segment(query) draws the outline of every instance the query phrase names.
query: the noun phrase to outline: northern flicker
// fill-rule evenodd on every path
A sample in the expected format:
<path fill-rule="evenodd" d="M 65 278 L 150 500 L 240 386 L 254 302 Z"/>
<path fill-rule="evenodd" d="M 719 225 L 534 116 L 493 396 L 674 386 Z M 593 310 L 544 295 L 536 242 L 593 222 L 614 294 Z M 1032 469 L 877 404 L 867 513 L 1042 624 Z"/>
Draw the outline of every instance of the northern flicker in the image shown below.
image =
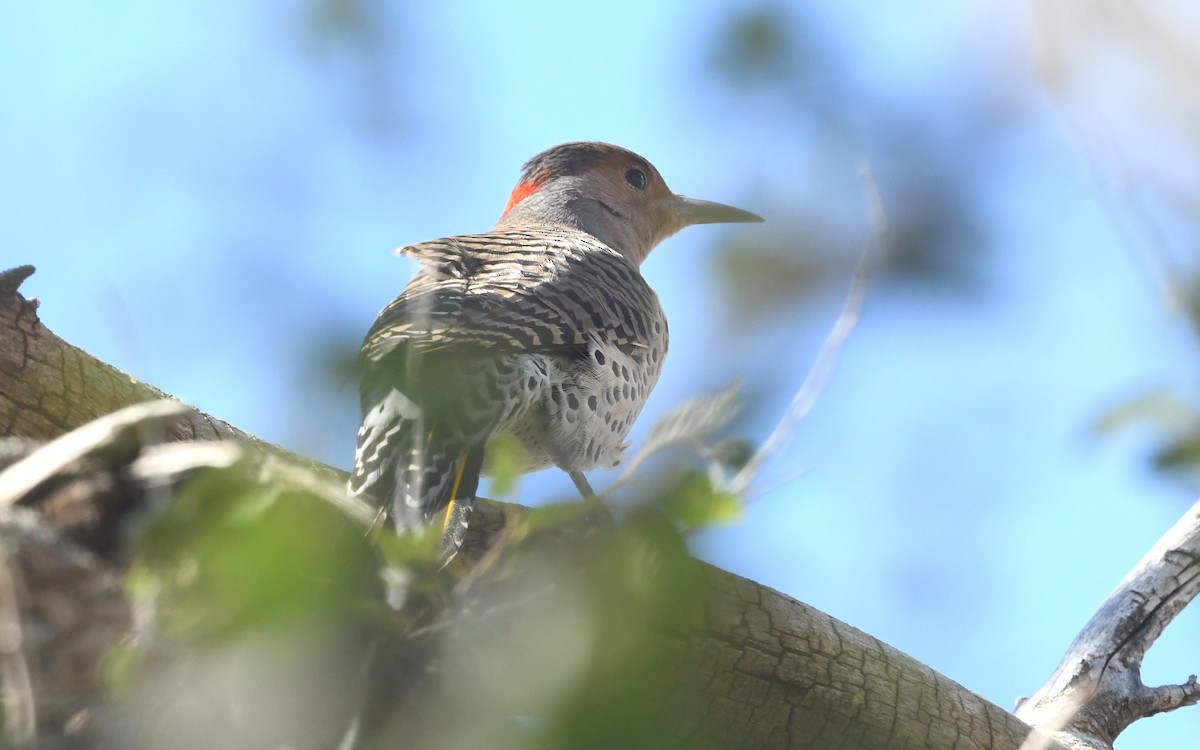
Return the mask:
<path fill-rule="evenodd" d="M 706 223 L 759 222 L 762 218 L 734 207 L 675 195 L 649 161 L 623 148 L 593 141 L 558 145 L 529 160 L 495 227 L 488 233 L 450 237 L 401 248 L 401 253 L 419 262 L 420 268 L 403 293 L 381 311 L 361 349 L 363 422 L 358 434 L 350 491 L 371 496 L 399 529 L 420 528 L 444 512 L 443 544 L 459 545 L 491 439 L 508 430 L 525 446 L 527 472 L 556 465 L 569 473 L 584 494 L 590 493 L 583 471 L 618 465 L 629 431 L 659 376 L 668 344 L 667 320 L 656 296 L 638 269 L 656 244 L 685 226 Z"/>

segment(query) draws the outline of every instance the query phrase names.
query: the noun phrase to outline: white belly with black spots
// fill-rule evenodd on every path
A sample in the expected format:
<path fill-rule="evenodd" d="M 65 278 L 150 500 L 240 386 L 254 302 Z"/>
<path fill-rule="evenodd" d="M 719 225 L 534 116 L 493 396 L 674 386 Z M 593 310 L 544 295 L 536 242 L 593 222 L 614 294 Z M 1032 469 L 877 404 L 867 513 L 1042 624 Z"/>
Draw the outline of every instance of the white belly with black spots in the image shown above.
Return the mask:
<path fill-rule="evenodd" d="M 615 347 L 602 342 L 592 342 L 580 356 L 569 358 L 548 358 L 547 365 L 550 385 L 545 399 L 526 416 L 513 430 L 528 451 L 529 471 L 555 466 L 568 470 L 584 471 L 594 468 L 612 468 L 619 464 L 626 447 L 626 438 L 658 379 L 666 351 L 666 333 L 664 324 L 652 339 L 642 346 Z"/>

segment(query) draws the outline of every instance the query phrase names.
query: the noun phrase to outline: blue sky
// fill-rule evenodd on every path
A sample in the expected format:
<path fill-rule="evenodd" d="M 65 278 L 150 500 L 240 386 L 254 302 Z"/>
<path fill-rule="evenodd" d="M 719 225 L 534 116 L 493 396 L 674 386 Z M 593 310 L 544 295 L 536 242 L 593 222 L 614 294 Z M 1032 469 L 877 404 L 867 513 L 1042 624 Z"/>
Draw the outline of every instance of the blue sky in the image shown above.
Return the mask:
<path fill-rule="evenodd" d="M 351 460 L 357 395 L 319 366 L 334 353 L 353 352 L 377 311 L 401 289 L 412 269 L 390 251 L 398 245 L 491 227 L 524 160 L 557 141 L 597 138 L 627 146 L 650 158 L 680 193 L 739 205 L 766 216 L 770 225 L 691 228 L 665 243 L 643 267 L 672 320 L 672 356 L 634 442 L 658 413 L 740 377 L 762 385 L 746 430 L 761 440 L 798 385 L 840 303 L 837 286 L 767 323 L 731 323 L 714 270 L 718 243 L 785 226 L 802 210 L 822 210 L 868 235 L 856 163 L 873 158 L 894 123 L 881 119 L 876 140 L 847 131 L 838 152 L 818 150 L 769 92 L 738 97 L 716 82 L 709 51 L 736 3 L 508 3 L 500 14 L 481 4 L 448 2 L 380 12 L 361 37 L 316 36 L 302 6 L 285 3 L 128 3 L 116 8 L 21 4 L 0 24 L 0 68 L 7 102 L 0 110 L 0 265 L 36 264 L 25 291 L 42 299 L 42 318 L 60 336 L 131 373 L 255 434 L 345 468 Z M 885 103 L 930 139 L 959 140 L 967 103 L 998 91 L 1000 127 L 986 154 L 953 165 L 974 178 L 976 208 L 990 248 L 978 265 L 981 292 L 949 294 L 880 283 L 821 403 L 768 468 L 739 521 L 700 535 L 694 547 L 703 558 L 812 604 L 902 649 L 1006 708 L 1041 685 L 1097 604 L 1192 501 L 1190 492 L 1147 471 L 1145 435 L 1095 438 L 1088 426 L 1104 409 L 1152 385 L 1183 381 L 1194 361 L 1194 345 L 1102 194 L 1069 115 L 1035 75 L 1040 29 L 1027 6 L 982 1 L 889 6 L 858 2 L 793 8 L 859 91 Z M 1147 682 L 1182 681 L 1193 670 L 1200 615 L 1185 611 L 1147 658 Z M 1140 722 L 1117 745 L 1122 750 L 1188 745 L 1200 730 L 1200 713 L 1185 711 Z M 567 479 L 546 471 L 523 484 L 524 500 L 570 495 Z M 906 191 L 882 162 L 876 169 L 885 203 Z M 810 182 L 817 170 L 838 175 L 836 187 Z"/>

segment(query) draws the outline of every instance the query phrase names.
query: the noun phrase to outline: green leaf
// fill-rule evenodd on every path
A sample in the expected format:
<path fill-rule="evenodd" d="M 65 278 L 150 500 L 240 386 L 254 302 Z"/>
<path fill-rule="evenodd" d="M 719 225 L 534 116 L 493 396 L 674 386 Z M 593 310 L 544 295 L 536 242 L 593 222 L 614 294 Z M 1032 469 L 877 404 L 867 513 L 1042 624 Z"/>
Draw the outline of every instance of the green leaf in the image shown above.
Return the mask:
<path fill-rule="evenodd" d="M 1194 434 L 1183 439 L 1172 442 L 1160 448 L 1153 457 L 1154 464 L 1159 470 L 1175 472 L 1182 472 L 1195 471 L 1200 468 L 1200 434 Z"/>
<path fill-rule="evenodd" d="M 1122 402 L 1102 412 L 1093 422 L 1091 428 L 1098 435 L 1109 435 L 1132 427 L 1147 426 L 1155 427 L 1175 435 L 1180 435 L 1195 428 L 1200 419 L 1195 406 L 1167 388 L 1156 388 Z"/>
<path fill-rule="evenodd" d="M 673 519 L 685 527 L 694 529 L 729 522 L 740 516 L 742 506 L 738 496 L 716 489 L 706 475 L 698 472 L 687 472 L 661 496 L 661 502 L 666 513 Z"/>
<path fill-rule="evenodd" d="M 521 521 L 523 525 L 528 532 L 552 531 L 572 524 L 586 517 L 597 510 L 595 504 L 579 501 L 554 503 L 528 509 L 523 513 Z"/>
<path fill-rule="evenodd" d="M 154 598 L 165 630 L 195 641 L 212 642 L 232 637 L 251 628 L 288 627 L 305 622 L 315 622 L 350 611 L 374 582 L 374 558 L 362 530 L 326 500 L 279 482 L 263 482 L 253 466 L 238 465 L 225 469 L 206 469 L 184 483 L 171 503 L 164 503 L 138 534 L 129 582 L 131 594 Z"/>
<path fill-rule="evenodd" d="M 492 478 L 492 492 L 499 496 L 509 495 L 515 490 L 520 476 L 525 472 L 528 465 L 528 454 L 522 442 L 510 432 L 504 432 L 489 442 L 487 449 L 487 466 Z"/>

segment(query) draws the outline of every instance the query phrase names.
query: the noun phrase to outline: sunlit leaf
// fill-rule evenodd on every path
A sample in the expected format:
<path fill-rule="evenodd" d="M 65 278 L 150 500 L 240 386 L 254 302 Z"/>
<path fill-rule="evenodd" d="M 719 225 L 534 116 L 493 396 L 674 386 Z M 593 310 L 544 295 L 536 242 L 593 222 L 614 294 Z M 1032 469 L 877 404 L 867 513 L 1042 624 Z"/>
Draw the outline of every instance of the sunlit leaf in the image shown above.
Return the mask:
<path fill-rule="evenodd" d="M 528 465 L 528 454 L 522 442 L 510 432 L 503 432 L 489 442 L 487 450 L 487 465 L 492 478 L 492 490 L 498 496 L 505 496 L 515 491 L 519 479 Z"/>
<path fill-rule="evenodd" d="M 549 504 L 529 509 L 523 514 L 522 525 L 530 532 L 536 532 L 562 528 L 567 525 L 577 522 L 598 510 L 592 505 L 584 502 L 566 502 Z"/>
<path fill-rule="evenodd" d="M 718 489 L 714 487 L 708 476 L 697 472 L 687 472 L 661 496 L 662 505 L 667 514 L 686 528 L 699 528 L 728 522 L 737 518 L 741 512 L 741 502 L 736 496 Z"/>
<path fill-rule="evenodd" d="M 372 556 L 362 531 L 330 504 L 309 493 L 278 484 L 262 483 L 253 470 L 237 466 L 204 471 L 184 484 L 172 502 L 166 503 L 147 523 L 136 541 L 132 591 L 158 595 L 161 620 L 169 631 L 198 640 L 222 638 L 250 628 L 318 619 L 350 607 L 373 580 Z"/>

